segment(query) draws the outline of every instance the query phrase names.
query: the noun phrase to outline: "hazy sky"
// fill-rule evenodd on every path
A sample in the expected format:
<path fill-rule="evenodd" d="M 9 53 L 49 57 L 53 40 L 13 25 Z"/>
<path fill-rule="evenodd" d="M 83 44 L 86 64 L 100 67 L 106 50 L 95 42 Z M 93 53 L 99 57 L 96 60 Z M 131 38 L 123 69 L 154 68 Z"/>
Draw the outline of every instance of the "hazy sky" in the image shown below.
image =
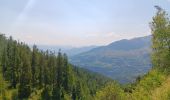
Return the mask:
<path fill-rule="evenodd" d="M 159 5 L 163 8 L 170 14 L 170 0 L 0 0 L 0 32 L 4 33 L 8 36 L 11 35 L 15 38 L 30 44 L 58 45 L 84 46 L 93 45 L 104 45 L 117 40 L 124 39 L 148 35 L 150 34 L 149 23 L 154 15 L 156 10 L 155 11 L 154 5 Z"/>

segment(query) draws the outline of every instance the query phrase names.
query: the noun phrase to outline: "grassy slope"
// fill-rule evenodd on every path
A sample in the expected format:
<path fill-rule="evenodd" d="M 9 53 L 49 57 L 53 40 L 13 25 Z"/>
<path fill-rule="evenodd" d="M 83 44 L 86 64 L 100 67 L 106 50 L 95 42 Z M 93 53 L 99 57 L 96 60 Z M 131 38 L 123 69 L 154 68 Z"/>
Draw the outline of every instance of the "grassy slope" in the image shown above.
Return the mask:
<path fill-rule="evenodd" d="M 160 87 L 154 89 L 152 92 L 151 98 L 154 100 L 170 100 L 170 76 L 168 76 L 168 78 L 164 81 Z"/>
<path fill-rule="evenodd" d="M 127 96 L 128 99 L 135 100 L 170 100 L 170 76 L 168 76 L 163 73 L 156 70 L 151 70 L 148 74 L 144 76 L 144 77 L 140 82 L 136 84 L 132 93 L 128 93 Z"/>

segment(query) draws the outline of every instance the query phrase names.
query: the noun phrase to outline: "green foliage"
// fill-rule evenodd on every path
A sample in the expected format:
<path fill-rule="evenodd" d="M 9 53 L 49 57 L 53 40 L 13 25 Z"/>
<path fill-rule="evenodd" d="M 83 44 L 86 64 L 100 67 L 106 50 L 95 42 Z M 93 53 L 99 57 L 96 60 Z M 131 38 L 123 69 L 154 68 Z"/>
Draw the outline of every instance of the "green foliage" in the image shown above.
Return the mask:
<path fill-rule="evenodd" d="M 38 67 L 39 62 L 38 51 L 37 47 L 35 45 L 33 46 L 32 57 L 31 65 L 32 79 L 32 84 L 34 88 L 38 83 L 38 76 L 39 72 Z"/>
<path fill-rule="evenodd" d="M 17 99 L 18 97 L 17 90 L 15 89 L 10 89 L 9 91 L 8 87 L 9 83 L 6 81 L 5 81 L 1 72 L 1 69 L 0 72 L 0 100 L 19 100 Z"/>
<path fill-rule="evenodd" d="M 52 95 L 51 90 L 51 88 L 49 87 L 47 87 L 42 91 L 41 96 L 42 94 L 41 99 L 44 100 L 48 100 L 46 99 L 51 100 Z"/>
<path fill-rule="evenodd" d="M 22 56 L 21 57 L 22 60 L 21 73 L 20 72 L 21 75 L 19 79 L 19 91 L 18 89 L 19 94 L 18 92 L 20 98 L 28 98 L 30 96 L 31 92 L 31 80 L 32 76 L 31 69 L 31 64 L 29 58 L 30 60 L 29 52 L 26 47 L 22 49 L 26 52 L 22 52 Z M 27 50 L 24 50 L 25 49 Z"/>
<path fill-rule="evenodd" d="M 151 23 L 152 37 L 152 61 L 153 69 L 147 74 L 141 78 L 139 77 L 136 82 L 124 88 L 124 92 L 120 92 L 121 89 L 118 89 L 119 86 L 113 85 L 112 86 L 108 85 L 103 89 L 97 92 L 96 99 L 98 100 L 102 99 L 101 100 L 105 99 L 108 100 L 120 100 L 123 98 L 115 98 L 120 95 L 117 93 L 124 94 L 123 99 L 124 100 L 169 100 L 169 94 L 170 88 L 169 84 L 170 84 L 169 76 L 166 76 L 169 74 L 170 70 L 170 22 L 168 17 L 167 16 L 166 12 L 159 7 L 157 7 L 158 9 L 157 15 L 153 17 L 153 22 Z"/>
<path fill-rule="evenodd" d="M 153 90 L 158 87 L 162 85 L 161 84 L 165 81 L 166 77 L 166 75 L 165 75 L 161 72 L 157 70 L 153 70 L 151 71 L 146 75 L 137 83 L 132 88 L 132 93 L 130 93 L 128 94 L 128 98 L 134 100 L 140 100 L 151 99 L 151 95 Z"/>
<path fill-rule="evenodd" d="M 96 98 L 94 99 L 99 100 L 124 100 L 125 99 L 125 95 L 122 88 L 116 83 L 110 83 L 106 85 L 107 86 L 101 89 L 101 90 L 96 93 Z"/>
<path fill-rule="evenodd" d="M 2 74 L 0 74 L 0 99 L 4 98 L 5 93 L 6 83 L 3 78 Z"/>
<path fill-rule="evenodd" d="M 6 45 L 7 41 L 6 42 L 6 37 L 2 34 L 0 34 L 0 47 L 1 45 L 0 50 L 0 58 L 2 55 L 3 51 Z M 1 61 L 1 58 L 0 59 Z M 0 62 L 0 64 L 1 64 L 1 63 Z"/>
<path fill-rule="evenodd" d="M 96 91 L 103 86 L 106 82 L 111 81 L 111 80 L 102 76 L 97 74 L 93 74 L 86 70 L 79 68 L 76 67 L 72 65 L 68 62 L 68 59 L 66 54 L 62 54 L 60 50 L 57 55 L 53 52 L 46 50 L 48 51 L 40 51 L 34 44 L 33 49 L 31 49 L 25 44 L 21 42 L 18 42 L 12 39 L 12 37 L 11 36 L 8 40 L 5 36 L 1 35 L 0 36 L 0 42 L 4 45 L 0 52 L 0 59 L 1 57 L 0 64 L 1 62 L 0 68 L 2 71 L 2 79 L 3 77 L 2 85 L 0 88 L 2 92 L 3 95 L 0 97 L 5 100 L 5 98 L 9 99 L 13 98 L 14 100 L 17 99 L 28 99 L 32 100 L 35 99 L 64 100 L 72 100 L 70 99 L 77 100 L 87 100 L 92 99 L 95 95 Z M 9 96 L 8 96 L 7 92 L 13 90 L 14 87 L 15 92 L 11 92 Z M 6 83 L 3 82 L 8 82 L 8 86 Z"/>
<path fill-rule="evenodd" d="M 157 15 L 153 17 L 153 20 L 151 24 L 152 36 L 153 36 L 152 41 L 152 63 L 155 68 L 159 68 L 159 70 L 166 71 L 166 72 L 170 72 L 170 67 L 169 69 L 170 63 L 170 21 L 168 17 L 168 15 L 164 10 L 160 9 L 159 8 L 156 14 Z"/>

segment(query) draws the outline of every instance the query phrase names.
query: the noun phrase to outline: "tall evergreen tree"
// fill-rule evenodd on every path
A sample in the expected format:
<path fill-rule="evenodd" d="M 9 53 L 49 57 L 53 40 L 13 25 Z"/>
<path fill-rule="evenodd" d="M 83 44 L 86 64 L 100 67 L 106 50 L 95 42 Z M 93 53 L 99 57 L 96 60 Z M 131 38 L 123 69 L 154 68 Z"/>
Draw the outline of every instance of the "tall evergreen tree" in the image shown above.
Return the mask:
<path fill-rule="evenodd" d="M 16 88 L 16 87 L 18 80 L 18 69 L 20 61 L 19 60 L 19 56 L 18 51 L 17 42 L 15 41 L 14 40 L 13 47 L 12 61 L 13 60 L 11 71 L 12 69 L 11 73 L 12 71 L 11 75 L 12 73 L 12 80 L 11 78 L 12 82 L 11 83 L 12 87 Z"/>
<path fill-rule="evenodd" d="M 22 55 L 22 65 L 21 72 L 20 83 L 18 92 L 19 96 L 19 98 L 28 98 L 30 96 L 31 92 L 31 82 L 32 78 L 31 80 L 32 76 L 31 69 L 31 65 L 28 50 L 23 50 Z M 27 49 L 26 47 L 25 49 Z"/>
<path fill-rule="evenodd" d="M 49 55 L 49 51 L 47 50 L 44 55 L 45 55 L 44 68 L 44 81 L 45 87 L 50 84 L 50 77 L 49 73 L 50 73 L 48 66 Z"/>
<path fill-rule="evenodd" d="M 62 55 L 60 51 L 60 49 L 57 56 L 57 62 L 56 66 L 57 66 L 55 70 L 56 70 L 57 73 L 55 75 L 54 85 L 52 93 L 53 95 L 53 99 L 55 100 L 55 98 L 58 100 L 62 100 L 63 98 L 62 97 L 63 93 L 62 95 L 63 90 L 63 86 L 62 88 L 63 82 L 63 71 L 62 73 L 63 65 L 63 61 L 62 63 L 63 60 Z"/>
<path fill-rule="evenodd" d="M 57 61 L 57 76 L 56 74 L 57 78 L 56 76 L 57 82 L 57 86 L 60 87 L 63 85 L 63 70 L 62 72 L 63 68 L 63 58 L 61 52 L 61 51 L 58 52 Z"/>
<path fill-rule="evenodd" d="M 38 72 L 39 74 L 38 65 L 39 60 L 38 57 L 38 50 L 36 46 L 36 45 L 33 46 L 32 57 L 31 67 L 32 77 L 32 84 L 34 88 L 38 83 Z"/>
<path fill-rule="evenodd" d="M 7 69 L 7 61 L 8 63 L 7 59 L 8 61 L 7 56 L 6 48 L 5 47 L 2 55 L 2 56 L 1 62 L 2 68 L 3 77 L 7 77 L 5 76 Z"/>
<path fill-rule="evenodd" d="M 39 76 L 38 74 L 39 86 L 42 87 L 43 86 L 44 78 L 44 65 L 45 61 L 44 56 L 42 51 L 40 54 L 40 58 L 39 62 L 40 60 L 39 65 Z"/>

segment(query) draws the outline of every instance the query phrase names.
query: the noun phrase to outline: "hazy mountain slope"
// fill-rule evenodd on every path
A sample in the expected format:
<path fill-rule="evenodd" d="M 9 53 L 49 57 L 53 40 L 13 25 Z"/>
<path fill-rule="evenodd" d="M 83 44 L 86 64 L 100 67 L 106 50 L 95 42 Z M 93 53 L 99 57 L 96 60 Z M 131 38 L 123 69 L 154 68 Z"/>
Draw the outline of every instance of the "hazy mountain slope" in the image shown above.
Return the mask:
<path fill-rule="evenodd" d="M 45 45 L 38 45 L 38 48 L 44 51 L 47 50 L 58 52 L 60 48 L 62 52 L 66 53 L 69 57 L 72 56 L 85 52 L 86 52 L 98 46 L 91 46 L 83 47 L 79 47 L 75 48 L 77 47 L 65 46 L 59 46 Z"/>
<path fill-rule="evenodd" d="M 84 52 L 86 52 L 92 50 L 92 49 L 98 47 L 96 46 L 89 46 L 85 47 L 81 47 L 73 48 L 63 51 L 64 52 L 70 57 L 73 56 L 80 54 Z"/>
<path fill-rule="evenodd" d="M 129 40 L 122 40 L 114 42 L 106 46 L 103 46 L 95 48 L 87 52 L 79 54 L 75 56 L 71 57 L 70 61 L 74 64 L 78 65 L 96 72 L 98 72 L 117 80 L 122 83 L 130 82 L 134 80 L 138 75 L 142 75 L 148 71 L 151 67 L 150 60 L 150 49 L 151 41 L 150 43 L 151 37 L 152 36 L 146 36 L 144 37 L 136 38 Z"/>

